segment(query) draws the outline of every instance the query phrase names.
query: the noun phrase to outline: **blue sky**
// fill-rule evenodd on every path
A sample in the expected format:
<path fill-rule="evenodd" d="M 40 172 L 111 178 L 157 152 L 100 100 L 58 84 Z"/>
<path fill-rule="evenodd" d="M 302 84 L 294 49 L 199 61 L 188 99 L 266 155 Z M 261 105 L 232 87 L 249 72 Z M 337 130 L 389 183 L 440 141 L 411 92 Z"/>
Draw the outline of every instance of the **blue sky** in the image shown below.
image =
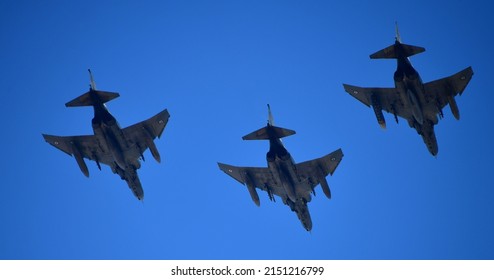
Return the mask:
<path fill-rule="evenodd" d="M 493 121 L 492 67 L 493 23 L 490 9 L 484 1 L 375 1 L 363 3 L 359 1 L 131 1 L 6 1 L 0 1 L 0 79 L 2 86 L 0 108 L 3 131 L 2 143 L 0 214 L 0 259 L 494 259 Z M 385 114 L 389 128 L 381 130 L 372 111 L 343 91 L 342 82 L 362 86 L 393 86 L 394 60 L 370 60 L 368 55 L 394 42 L 394 21 L 398 21 L 403 42 L 425 47 L 427 52 L 410 58 L 425 82 L 445 77 L 472 65 L 475 75 L 462 96 L 457 98 L 462 120 L 456 121 L 447 107 L 444 118 L 435 128 L 440 152 L 436 158 L 430 155 L 418 134 L 403 119 L 396 125 L 392 115 Z M 148 151 L 139 174 L 146 194 L 143 204 L 135 199 L 126 185 L 104 165 L 100 172 L 94 162 L 87 161 L 91 178 L 82 175 L 74 159 L 46 144 L 40 133 L 60 135 L 91 134 L 92 108 L 65 108 L 64 103 L 88 90 L 87 68 L 91 68 L 99 89 L 119 92 L 122 96 L 106 105 L 123 127 L 139 122 L 167 108 L 172 116 L 161 139 L 155 142 L 162 156 L 162 164 L 155 163 Z M 320 188 L 309 206 L 314 224 L 311 234 L 305 231 L 293 213 L 280 202 L 271 203 L 265 193 L 260 193 L 261 207 L 255 207 L 246 189 L 218 169 L 217 161 L 240 166 L 266 166 L 267 141 L 243 141 L 240 137 L 265 125 L 267 118 L 266 104 L 270 102 L 277 125 L 298 131 L 283 141 L 297 162 L 314 159 L 342 147 L 345 157 L 333 176 L 327 178 L 334 198 L 327 200 Z"/>

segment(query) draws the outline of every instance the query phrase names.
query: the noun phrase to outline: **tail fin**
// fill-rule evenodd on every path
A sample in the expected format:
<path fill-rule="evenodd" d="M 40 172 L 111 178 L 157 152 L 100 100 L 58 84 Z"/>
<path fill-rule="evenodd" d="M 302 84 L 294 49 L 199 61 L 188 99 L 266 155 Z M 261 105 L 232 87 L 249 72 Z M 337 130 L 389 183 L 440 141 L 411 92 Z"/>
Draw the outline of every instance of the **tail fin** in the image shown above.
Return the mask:
<path fill-rule="evenodd" d="M 401 42 L 401 37 L 399 31 L 398 25 L 396 21 L 395 23 L 395 33 L 396 33 L 395 37 L 395 41 L 399 42 L 400 44 Z"/>
<path fill-rule="evenodd" d="M 96 85 L 93 78 L 92 73 L 90 69 L 88 69 L 88 70 L 90 77 L 90 89 L 92 90 L 96 90 Z"/>
<path fill-rule="evenodd" d="M 268 103 L 268 125 L 249 134 L 241 138 L 244 140 L 268 140 L 271 138 L 281 138 L 289 136 L 295 134 L 296 132 L 292 130 L 274 126 L 274 119 L 272 115 L 270 106 Z"/>
<path fill-rule="evenodd" d="M 96 86 L 90 69 L 88 69 L 90 77 L 90 89 L 89 91 L 70 101 L 65 104 L 66 108 L 67 107 L 92 106 L 96 104 L 102 104 L 110 101 L 120 96 L 119 93 L 113 92 L 104 91 L 100 91 L 96 90 Z"/>
<path fill-rule="evenodd" d="M 267 104 L 268 108 L 268 124 L 272 126 L 274 126 L 274 119 L 272 114 L 271 109 L 269 104 Z"/>
<path fill-rule="evenodd" d="M 402 44 L 397 22 L 395 22 L 395 44 L 389 46 L 370 55 L 370 59 L 396 59 L 400 56 L 408 57 L 424 52 L 425 48 L 417 46 Z M 401 49 L 398 52 L 397 48 Z"/>

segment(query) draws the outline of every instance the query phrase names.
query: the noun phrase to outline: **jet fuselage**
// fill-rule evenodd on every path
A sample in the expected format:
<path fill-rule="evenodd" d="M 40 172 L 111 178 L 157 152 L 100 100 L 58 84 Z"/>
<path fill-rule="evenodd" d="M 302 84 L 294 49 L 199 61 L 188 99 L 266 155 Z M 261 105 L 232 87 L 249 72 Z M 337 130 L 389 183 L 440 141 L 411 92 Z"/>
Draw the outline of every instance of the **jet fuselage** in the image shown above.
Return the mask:
<path fill-rule="evenodd" d="M 142 187 L 139 179 L 136 170 L 140 168 L 140 163 L 138 159 L 134 159 L 130 157 L 126 157 L 125 149 L 127 146 L 127 142 L 124 136 L 123 132 L 114 116 L 109 112 L 105 105 L 99 98 L 95 91 L 91 90 L 90 94 L 93 101 L 94 117 L 92 120 L 92 127 L 95 135 L 107 151 L 108 149 L 114 160 L 115 164 L 111 165 L 112 171 L 120 176 L 122 180 L 126 180 L 138 198 L 141 199 L 143 195 Z"/>
<path fill-rule="evenodd" d="M 433 126 L 438 123 L 437 114 L 429 115 L 425 115 L 423 108 L 426 103 L 425 96 L 425 88 L 419 73 L 414 69 L 400 42 L 396 41 L 395 44 L 395 51 L 397 55 L 397 69 L 394 74 L 394 80 L 397 91 L 405 107 L 411 108 L 413 119 L 408 120 L 410 127 L 415 128 L 422 137 L 429 151 L 435 156 L 438 152 L 438 148 Z"/>
<path fill-rule="evenodd" d="M 105 145 L 112 155 L 117 165 L 123 170 L 125 170 L 130 167 L 139 168 L 140 164 L 138 160 L 130 160 L 125 157 L 124 148 L 126 145 L 126 141 L 124 137 L 123 132 L 115 118 L 111 114 L 103 103 L 98 100 L 93 101 L 94 117 L 92 120 L 92 125 L 94 133 Z M 93 98 L 98 99 L 97 95 L 92 94 Z"/>
<path fill-rule="evenodd" d="M 310 231 L 312 227 L 312 223 L 307 204 L 311 199 L 310 193 L 304 196 L 304 192 L 296 192 L 301 186 L 302 182 L 297 174 L 296 165 L 291 155 L 286 149 L 279 138 L 276 138 L 272 132 L 271 125 L 268 124 L 267 130 L 269 136 L 270 148 L 266 156 L 269 169 L 276 183 L 284 188 L 287 196 L 282 198 L 284 203 L 290 207 L 292 211 L 296 212 L 297 215 L 306 230 Z"/>
<path fill-rule="evenodd" d="M 406 106 L 408 105 L 412 110 L 413 116 L 416 122 L 422 125 L 424 121 L 424 115 L 422 109 L 422 105 L 425 101 L 424 98 L 425 94 L 424 87 L 421 77 L 411 64 L 409 58 L 405 56 L 404 52 L 402 51 L 402 47 L 400 43 L 396 42 L 395 45 L 395 50 L 398 55 L 397 62 L 397 69 L 394 74 L 395 87 L 400 95 L 402 101 Z"/>

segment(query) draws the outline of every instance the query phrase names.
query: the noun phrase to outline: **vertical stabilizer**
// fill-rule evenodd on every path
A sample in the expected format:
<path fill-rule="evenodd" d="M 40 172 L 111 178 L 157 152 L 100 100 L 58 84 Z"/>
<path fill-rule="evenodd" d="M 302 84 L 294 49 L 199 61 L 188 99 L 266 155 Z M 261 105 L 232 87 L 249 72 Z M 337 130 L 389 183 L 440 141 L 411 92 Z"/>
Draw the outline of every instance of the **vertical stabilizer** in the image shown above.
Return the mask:
<path fill-rule="evenodd" d="M 92 106 L 99 103 L 103 104 L 120 96 L 119 93 L 113 92 L 104 91 L 100 91 L 96 90 L 96 85 L 93 78 L 92 73 L 90 69 L 88 69 L 89 74 L 90 78 L 90 89 L 89 91 L 70 101 L 65 104 L 66 108 L 67 107 Z"/>
<path fill-rule="evenodd" d="M 395 22 L 395 31 L 396 35 L 395 36 L 395 40 L 400 43 L 402 42 L 401 39 L 401 37 L 399 31 L 398 24 L 399 23 Z"/>
<path fill-rule="evenodd" d="M 269 103 L 268 106 L 268 122 L 267 126 L 257 130 L 241 138 L 244 140 L 268 140 L 278 138 L 278 139 L 292 135 L 296 133 L 295 131 L 288 129 L 274 126 L 274 120 L 271 111 Z"/>
<path fill-rule="evenodd" d="M 92 73 L 90 69 L 88 69 L 88 70 L 90 77 L 90 89 L 92 90 L 96 90 L 96 85 L 94 81 L 94 79 Z"/>
<path fill-rule="evenodd" d="M 270 106 L 271 105 L 267 104 L 268 110 L 268 124 L 272 126 L 274 125 L 274 119 L 271 111 Z"/>
<path fill-rule="evenodd" d="M 394 59 L 405 58 L 424 52 L 425 48 L 418 46 L 409 45 L 405 44 L 402 44 L 397 22 L 395 22 L 395 43 L 389 46 L 370 55 L 370 59 Z"/>

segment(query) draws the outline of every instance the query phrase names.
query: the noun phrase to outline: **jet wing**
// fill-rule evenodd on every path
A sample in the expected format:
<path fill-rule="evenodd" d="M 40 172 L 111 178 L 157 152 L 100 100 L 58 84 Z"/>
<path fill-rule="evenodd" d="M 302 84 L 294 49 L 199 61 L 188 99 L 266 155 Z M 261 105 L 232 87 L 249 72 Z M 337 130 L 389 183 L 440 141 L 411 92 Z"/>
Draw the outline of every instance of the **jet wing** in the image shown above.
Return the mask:
<path fill-rule="evenodd" d="M 107 150 L 100 144 L 98 139 L 94 135 L 72 136 L 56 136 L 43 134 L 45 141 L 55 147 L 71 156 L 78 152 L 80 153 L 82 157 L 95 161 L 109 165 L 113 162 L 112 157 L 109 151 Z"/>
<path fill-rule="evenodd" d="M 139 152 L 134 155 L 136 158 L 140 157 L 147 148 L 150 147 L 151 152 L 157 161 L 160 161 L 160 158 L 153 141 L 156 137 L 160 138 L 168 121 L 170 116 L 166 109 L 154 116 L 144 121 L 135 124 L 130 126 L 123 129 L 124 136 L 127 141 L 127 152 Z"/>
<path fill-rule="evenodd" d="M 278 196 L 285 200 L 287 196 L 285 191 L 282 186 L 278 186 L 275 182 L 269 169 L 268 168 L 252 167 L 238 167 L 226 164 L 218 163 L 220 169 L 227 174 L 245 186 L 248 179 L 252 180 L 252 184 L 259 189 Z"/>
<path fill-rule="evenodd" d="M 431 99 L 436 101 L 436 105 L 440 106 L 441 109 L 448 104 L 448 96 L 454 97 L 458 94 L 461 95 L 471 79 L 473 75 L 473 71 L 471 67 L 469 67 L 451 76 L 433 81 L 424 84 L 426 96 L 427 94 L 430 100 Z"/>
<path fill-rule="evenodd" d="M 402 102 L 398 93 L 395 88 L 365 88 L 344 84 L 343 84 L 345 91 L 364 104 L 369 107 L 373 105 L 372 104 L 371 97 L 374 95 L 384 111 L 400 116 L 406 119 L 410 119 L 412 116 L 411 110 L 407 110 Z"/>
<path fill-rule="evenodd" d="M 312 189 L 320 183 L 328 174 L 332 175 L 342 159 L 343 153 L 341 149 L 339 149 L 331 153 L 320 158 L 296 164 L 297 171 L 300 177 L 308 181 Z"/>

